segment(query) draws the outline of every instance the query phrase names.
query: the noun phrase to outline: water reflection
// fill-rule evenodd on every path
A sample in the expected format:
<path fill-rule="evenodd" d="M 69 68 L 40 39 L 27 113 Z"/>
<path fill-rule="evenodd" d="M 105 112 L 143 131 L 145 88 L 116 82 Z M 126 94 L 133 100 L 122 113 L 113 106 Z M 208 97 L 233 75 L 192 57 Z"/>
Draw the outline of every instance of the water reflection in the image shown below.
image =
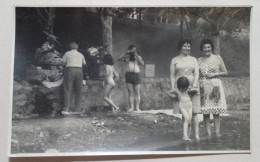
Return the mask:
<path fill-rule="evenodd" d="M 186 142 L 184 141 L 177 144 L 164 147 L 162 147 L 155 150 L 157 151 L 198 151 L 217 150 L 248 150 L 249 148 L 249 146 L 248 141 L 243 141 L 236 140 L 240 138 L 236 136 L 231 136 L 227 134 L 228 135 L 217 138 L 216 137 L 211 139 L 203 139 L 199 142 L 194 141 L 190 142 Z"/>

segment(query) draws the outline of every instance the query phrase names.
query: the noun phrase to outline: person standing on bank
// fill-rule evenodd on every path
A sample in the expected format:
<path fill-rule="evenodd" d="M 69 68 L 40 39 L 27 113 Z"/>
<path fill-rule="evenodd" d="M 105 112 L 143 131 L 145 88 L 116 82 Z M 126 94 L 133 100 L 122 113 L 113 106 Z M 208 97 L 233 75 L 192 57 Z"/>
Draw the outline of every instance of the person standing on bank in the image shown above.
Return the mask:
<path fill-rule="evenodd" d="M 178 78 L 183 77 L 183 76 L 187 78 L 189 82 L 189 91 L 195 91 L 198 93 L 196 93 L 191 96 L 192 106 L 192 118 L 194 122 L 195 138 L 198 142 L 199 140 L 199 128 L 198 115 L 197 115 L 200 111 L 200 96 L 198 88 L 199 70 L 197 59 L 194 57 L 190 56 L 191 45 L 191 41 L 187 39 L 183 39 L 185 40 L 180 40 L 178 44 L 178 48 L 180 52 L 180 54 L 172 59 L 170 67 L 170 78 L 172 91 L 175 91 L 177 86 L 177 82 Z M 173 106 L 174 110 L 179 110 L 179 102 L 176 98 L 173 101 Z"/>
<path fill-rule="evenodd" d="M 221 57 L 213 54 L 214 49 L 214 45 L 212 41 L 209 39 L 204 39 L 201 41 L 200 48 L 202 52 L 203 50 L 203 56 L 198 59 L 199 68 L 200 72 L 200 77 L 199 84 L 200 82 L 201 104 L 201 111 L 204 115 L 204 119 L 209 140 L 211 138 L 210 121 L 210 114 L 213 114 L 214 118 L 214 124 L 216 131 L 216 136 L 220 138 L 220 114 L 225 113 L 227 113 L 227 108 L 225 96 L 223 86 L 221 81 L 218 77 L 227 75 L 227 71 L 224 63 Z"/>
<path fill-rule="evenodd" d="M 106 54 L 103 58 L 103 62 L 105 66 L 105 84 L 104 101 L 106 101 L 112 108 L 113 113 L 115 113 L 119 111 L 119 107 L 115 105 L 111 98 L 111 94 L 113 89 L 114 89 L 115 85 L 114 77 L 117 78 L 119 77 L 118 73 L 114 70 L 113 64 L 114 64 L 113 58 L 111 54 Z"/>
<path fill-rule="evenodd" d="M 126 53 L 121 55 L 118 60 L 126 63 L 126 72 L 125 77 L 128 91 L 129 95 L 130 109 L 128 109 L 128 111 L 132 111 L 136 110 L 137 111 L 141 111 L 140 108 L 140 88 L 141 80 L 140 73 L 140 69 L 139 65 L 144 65 L 144 61 L 143 61 L 141 56 L 137 53 L 137 50 L 135 45 L 130 45 L 128 48 L 128 52 Z"/>
<path fill-rule="evenodd" d="M 73 91 L 74 93 L 75 91 L 74 110 L 79 110 L 81 101 L 81 93 L 83 78 L 83 68 L 82 70 L 83 65 L 87 65 L 84 57 L 81 53 L 77 51 L 78 49 L 78 44 L 74 42 L 73 42 L 69 44 L 70 51 L 66 52 L 62 59 L 63 62 L 65 63 L 64 76 L 63 86 L 64 90 L 64 104 L 63 111 L 65 111 L 65 113 L 68 113 L 70 105 L 70 97 Z"/>

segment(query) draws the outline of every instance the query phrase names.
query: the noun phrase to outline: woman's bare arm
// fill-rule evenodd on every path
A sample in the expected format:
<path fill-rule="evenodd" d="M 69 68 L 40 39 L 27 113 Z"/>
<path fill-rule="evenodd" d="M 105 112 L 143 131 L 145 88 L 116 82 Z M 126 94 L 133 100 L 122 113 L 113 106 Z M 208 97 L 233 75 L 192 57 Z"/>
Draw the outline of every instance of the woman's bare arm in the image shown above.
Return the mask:
<path fill-rule="evenodd" d="M 178 92 L 174 90 L 169 90 L 171 91 L 167 91 L 167 95 L 173 98 L 178 98 Z"/>
<path fill-rule="evenodd" d="M 174 59 L 172 59 L 170 67 L 170 75 L 171 87 L 173 91 L 175 87 L 175 67 L 174 63 L 175 65 Z"/>
<path fill-rule="evenodd" d="M 220 56 L 216 56 L 218 60 L 219 58 L 220 62 L 219 67 L 220 65 L 219 69 L 220 67 L 220 72 L 216 73 L 208 73 L 207 76 L 208 78 L 212 78 L 222 76 L 226 76 L 228 74 L 224 63 L 221 57 Z"/>
<path fill-rule="evenodd" d="M 195 64 L 194 68 L 195 66 L 194 71 L 194 76 L 193 87 L 198 87 L 199 73 L 199 66 L 196 58 L 194 58 L 194 64 Z"/>
<path fill-rule="evenodd" d="M 228 75 L 228 73 L 223 60 L 221 57 L 219 57 L 220 61 L 220 73 L 218 73 L 218 76 L 224 76 Z"/>

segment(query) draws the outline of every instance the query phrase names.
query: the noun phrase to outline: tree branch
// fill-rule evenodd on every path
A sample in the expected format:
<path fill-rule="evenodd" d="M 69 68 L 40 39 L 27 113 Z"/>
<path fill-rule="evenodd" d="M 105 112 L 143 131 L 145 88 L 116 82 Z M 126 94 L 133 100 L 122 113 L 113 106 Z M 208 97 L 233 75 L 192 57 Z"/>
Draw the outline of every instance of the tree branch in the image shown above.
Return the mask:
<path fill-rule="evenodd" d="M 220 19 L 219 18 L 224 12 L 226 8 L 223 8 L 221 12 L 216 16 L 216 20 Z"/>
<path fill-rule="evenodd" d="M 49 15 L 49 13 L 47 9 L 45 7 L 44 10 L 47 15 Z"/>
<path fill-rule="evenodd" d="M 243 9 L 240 9 L 236 10 L 236 11 L 232 13 L 231 17 L 230 17 L 227 19 L 226 20 L 222 25 L 220 28 L 221 29 L 223 29 L 226 24 L 227 24 L 229 20 L 233 18 L 236 13 L 241 10 Z"/>
<path fill-rule="evenodd" d="M 99 15 L 101 15 L 101 13 L 103 9 L 104 8 L 96 8 L 98 16 Z"/>
<path fill-rule="evenodd" d="M 47 18 L 44 17 L 41 12 L 39 8 L 36 8 L 37 11 L 40 17 L 42 18 L 45 23 L 49 23 L 48 22 Z"/>

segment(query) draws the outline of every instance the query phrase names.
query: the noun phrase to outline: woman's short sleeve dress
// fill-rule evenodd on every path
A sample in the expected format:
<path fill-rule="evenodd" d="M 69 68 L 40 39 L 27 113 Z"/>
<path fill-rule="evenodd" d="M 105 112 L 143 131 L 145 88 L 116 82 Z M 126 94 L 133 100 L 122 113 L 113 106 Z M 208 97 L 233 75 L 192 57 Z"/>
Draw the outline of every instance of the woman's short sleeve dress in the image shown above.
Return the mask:
<path fill-rule="evenodd" d="M 197 63 L 197 59 L 195 57 L 189 56 L 190 60 L 190 61 L 187 62 L 182 60 L 178 55 L 177 57 L 176 57 L 172 59 L 172 63 L 175 67 L 175 87 L 177 87 L 176 83 L 178 78 L 184 76 L 188 78 L 190 85 L 192 85 L 194 81 L 194 76 L 195 64 Z M 200 113 L 200 94 L 198 93 L 192 96 L 191 97 L 193 113 Z M 173 113 L 175 114 L 179 114 L 179 103 L 177 99 L 173 99 Z"/>
<path fill-rule="evenodd" d="M 219 56 L 212 55 L 213 58 L 207 61 L 203 61 L 203 60 L 204 59 L 200 58 L 198 60 L 200 75 L 199 83 L 200 87 L 201 105 L 201 112 L 204 114 L 220 114 L 227 113 L 227 108 L 224 90 L 223 87 L 221 80 L 218 78 L 212 78 L 210 79 L 206 78 L 207 73 L 217 73 L 221 72 L 220 70 L 220 66 L 222 62 L 222 58 Z"/>

